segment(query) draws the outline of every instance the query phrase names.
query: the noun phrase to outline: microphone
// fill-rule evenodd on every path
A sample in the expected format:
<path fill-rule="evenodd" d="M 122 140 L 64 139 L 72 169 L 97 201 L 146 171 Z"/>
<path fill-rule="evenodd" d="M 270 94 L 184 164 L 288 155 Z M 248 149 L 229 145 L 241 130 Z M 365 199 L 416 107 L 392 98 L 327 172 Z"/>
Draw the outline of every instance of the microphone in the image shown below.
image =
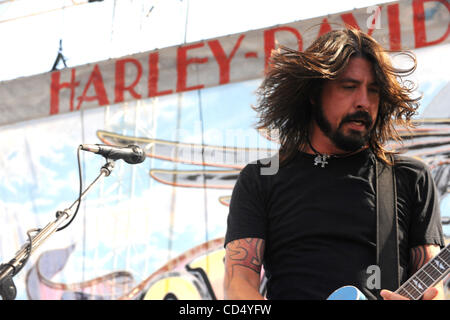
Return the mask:
<path fill-rule="evenodd" d="M 135 145 L 129 145 L 126 147 L 115 146 L 96 144 L 82 144 L 80 146 L 82 150 L 92 152 L 103 156 L 108 159 L 115 160 L 121 159 L 130 164 L 135 164 L 142 163 L 146 157 L 144 151 L 139 146 Z"/>

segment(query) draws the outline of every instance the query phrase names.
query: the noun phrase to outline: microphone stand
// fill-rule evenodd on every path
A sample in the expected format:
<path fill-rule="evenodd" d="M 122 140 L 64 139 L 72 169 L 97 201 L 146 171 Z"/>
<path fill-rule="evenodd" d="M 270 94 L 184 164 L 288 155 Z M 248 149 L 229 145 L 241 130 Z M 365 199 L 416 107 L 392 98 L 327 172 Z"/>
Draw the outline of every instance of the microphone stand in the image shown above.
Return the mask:
<path fill-rule="evenodd" d="M 81 200 L 91 189 L 93 185 L 100 181 L 101 178 L 106 177 L 110 175 L 115 164 L 114 160 L 107 159 L 106 164 L 102 167 L 98 176 L 86 189 L 81 195 L 69 208 L 62 211 L 57 211 L 55 220 L 49 223 L 42 229 L 34 229 L 30 231 L 38 231 L 32 238 L 30 235 L 30 240 L 17 252 L 14 258 L 7 263 L 0 265 L 0 298 L 4 300 L 14 300 L 16 296 L 17 291 L 12 278 L 22 269 L 31 254 L 46 240 L 53 234 L 64 221 L 73 215 L 73 210 Z"/>

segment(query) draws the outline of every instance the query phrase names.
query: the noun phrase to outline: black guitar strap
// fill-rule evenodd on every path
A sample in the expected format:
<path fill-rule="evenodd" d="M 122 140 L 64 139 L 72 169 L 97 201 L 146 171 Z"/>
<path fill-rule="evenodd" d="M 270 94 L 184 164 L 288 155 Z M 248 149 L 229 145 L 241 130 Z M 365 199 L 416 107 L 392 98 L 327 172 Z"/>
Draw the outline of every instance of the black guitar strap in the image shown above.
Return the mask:
<path fill-rule="evenodd" d="M 386 289 L 394 291 L 400 286 L 399 261 L 398 236 L 397 233 L 397 205 L 395 173 L 393 165 L 387 165 L 377 159 L 375 162 L 376 179 L 377 235 L 377 241 L 376 245 L 377 253 L 377 264 L 380 268 L 380 279 L 381 289 Z M 391 156 L 392 164 L 395 158 Z"/>

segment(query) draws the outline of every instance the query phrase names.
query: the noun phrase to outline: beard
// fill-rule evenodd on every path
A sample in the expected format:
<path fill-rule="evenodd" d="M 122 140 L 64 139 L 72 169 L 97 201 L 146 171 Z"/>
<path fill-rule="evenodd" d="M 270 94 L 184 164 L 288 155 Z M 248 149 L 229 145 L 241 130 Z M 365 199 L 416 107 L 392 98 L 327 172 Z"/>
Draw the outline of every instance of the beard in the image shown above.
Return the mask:
<path fill-rule="evenodd" d="M 353 152 L 358 150 L 367 145 L 371 136 L 373 120 L 367 112 L 363 111 L 358 111 L 343 118 L 339 124 L 339 126 L 334 131 L 330 123 L 326 118 L 321 104 L 318 104 L 314 111 L 314 118 L 318 126 L 322 131 L 333 143 L 338 148 L 347 152 Z M 365 131 L 350 130 L 346 135 L 342 127 L 347 122 L 353 121 L 355 120 L 362 121 L 366 127 Z"/>

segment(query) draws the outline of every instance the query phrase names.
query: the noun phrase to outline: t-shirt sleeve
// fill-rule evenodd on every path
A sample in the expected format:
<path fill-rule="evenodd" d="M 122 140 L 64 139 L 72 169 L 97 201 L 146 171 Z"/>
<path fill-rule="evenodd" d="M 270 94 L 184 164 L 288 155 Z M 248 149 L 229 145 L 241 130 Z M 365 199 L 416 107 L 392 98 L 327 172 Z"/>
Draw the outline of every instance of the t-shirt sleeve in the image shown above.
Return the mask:
<path fill-rule="evenodd" d="M 232 193 L 227 221 L 227 229 L 225 237 L 225 246 L 231 241 L 244 238 L 258 238 L 265 239 L 266 235 L 266 214 L 264 194 L 260 177 L 258 174 L 259 169 L 257 165 L 253 164 L 248 164 L 241 172 L 237 180 Z"/>
<path fill-rule="evenodd" d="M 417 176 L 416 182 L 413 188 L 413 198 L 415 202 L 412 208 L 409 243 L 410 248 L 427 244 L 434 244 L 439 245 L 442 249 L 445 245 L 441 221 L 440 206 L 437 189 L 432 175 L 428 167 L 421 162 L 416 164 L 417 166 L 415 167 Z"/>

